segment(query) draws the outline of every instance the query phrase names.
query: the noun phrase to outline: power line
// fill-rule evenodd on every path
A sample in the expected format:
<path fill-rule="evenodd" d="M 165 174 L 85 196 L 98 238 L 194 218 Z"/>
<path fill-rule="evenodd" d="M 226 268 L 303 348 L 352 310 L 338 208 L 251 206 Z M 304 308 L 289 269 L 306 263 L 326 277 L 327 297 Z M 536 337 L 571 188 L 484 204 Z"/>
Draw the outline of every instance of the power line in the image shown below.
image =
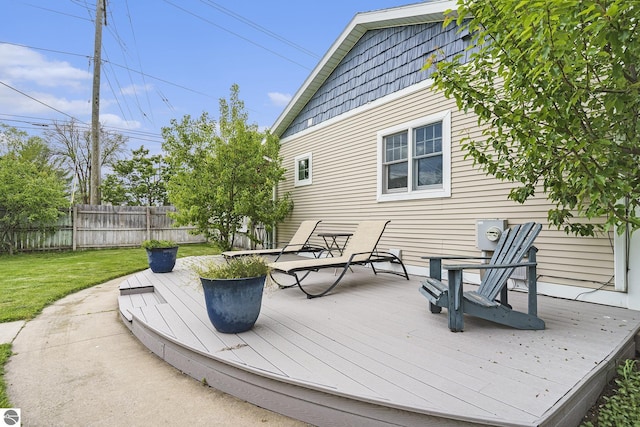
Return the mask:
<path fill-rule="evenodd" d="M 80 16 L 73 15 L 55 10 L 39 6 L 28 4 L 27 5 L 27 6 L 46 11 L 70 17 L 87 21 L 91 22 L 93 21 L 89 18 L 85 18 Z"/>
<path fill-rule="evenodd" d="M 206 4 L 237 20 L 238 20 L 265 34 L 298 50 L 314 58 L 319 59 L 321 56 L 305 48 L 266 28 L 243 16 L 230 10 L 211 0 L 201 0 L 201 2 Z"/>
<path fill-rule="evenodd" d="M 81 123 L 86 124 L 88 124 L 54 107 L 49 105 L 44 102 L 39 100 L 16 88 L 10 85 L 9 85 L 2 81 L 0 81 L 0 84 L 22 95 L 51 109 Z"/>
<path fill-rule="evenodd" d="M 21 129 L 40 130 L 45 129 L 57 121 L 56 119 L 28 116 L 16 115 L 0 113 L 0 122 L 22 123 L 22 124 L 31 126 L 12 126 Z M 157 143 L 162 143 L 163 139 L 160 134 L 152 132 L 121 128 L 115 126 L 101 125 L 102 128 L 106 130 L 120 133 L 133 139 L 147 141 Z M 88 131 L 90 130 L 88 123 L 79 122 L 79 128 Z"/>
<path fill-rule="evenodd" d="M 131 32 L 136 49 L 135 50 L 140 70 L 142 70 L 142 64 L 139 52 L 139 49 L 137 49 L 137 40 L 135 35 L 134 26 L 131 17 L 128 0 L 125 0 L 125 4 L 127 12 L 127 15 Z M 150 119 L 153 124 L 154 120 L 153 116 L 151 102 L 147 91 L 145 91 L 145 95 L 149 109 L 151 113 L 151 119 Z M 143 87 L 146 87 L 146 80 L 142 74 Z M 143 113 L 144 118 L 148 118 L 147 115 Z"/>
<path fill-rule="evenodd" d="M 311 70 L 312 69 L 279 53 L 260 44 L 250 39 L 213 22 L 198 15 L 180 6 L 175 4 L 168 0 L 164 0 L 165 2 L 186 13 L 211 25 L 237 37 L 251 44 L 269 52 L 285 60 L 301 67 L 307 70 Z"/>

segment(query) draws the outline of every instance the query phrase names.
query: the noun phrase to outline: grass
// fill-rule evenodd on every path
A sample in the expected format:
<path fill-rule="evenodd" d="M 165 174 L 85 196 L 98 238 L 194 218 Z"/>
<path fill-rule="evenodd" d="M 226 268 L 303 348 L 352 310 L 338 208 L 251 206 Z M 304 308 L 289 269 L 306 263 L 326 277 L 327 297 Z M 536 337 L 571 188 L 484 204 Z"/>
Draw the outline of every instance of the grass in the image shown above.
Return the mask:
<path fill-rule="evenodd" d="M 8 398 L 6 391 L 6 384 L 4 380 L 4 365 L 8 360 L 12 353 L 11 350 L 11 344 L 0 344 L 0 408 L 8 408 L 12 407 Z"/>
<path fill-rule="evenodd" d="M 0 323 L 18 320 L 29 320 L 38 315 L 44 307 L 67 295 L 92 286 L 144 269 L 148 267 L 146 252 L 140 248 L 37 253 L 0 256 L 0 294 L 4 296 L 0 302 Z M 220 253 L 217 248 L 206 244 L 182 245 L 178 253 L 178 257 Z"/>
<path fill-rule="evenodd" d="M 146 252 L 140 248 L 129 248 L 125 249 L 93 250 L 87 251 L 35 253 L 0 256 L 0 294 L 4 296 L 0 302 L 0 323 L 19 320 L 29 320 L 38 315 L 46 306 L 67 295 L 109 280 L 148 268 Z M 10 344 L 0 344 L 0 408 L 12 408 L 7 394 L 4 378 L 4 366 L 12 353 Z M 220 250 L 208 244 L 181 245 L 177 257 L 220 254 Z"/>

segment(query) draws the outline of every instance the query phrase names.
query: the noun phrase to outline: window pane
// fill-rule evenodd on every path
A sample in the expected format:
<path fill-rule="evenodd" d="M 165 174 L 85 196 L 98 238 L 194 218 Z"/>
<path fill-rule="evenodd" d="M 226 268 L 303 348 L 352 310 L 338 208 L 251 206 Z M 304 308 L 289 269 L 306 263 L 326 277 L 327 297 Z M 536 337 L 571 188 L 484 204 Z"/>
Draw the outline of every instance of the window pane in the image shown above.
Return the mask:
<path fill-rule="evenodd" d="M 387 166 L 387 189 L 391 190 L 394 189 L 398 189 L 407 188 L 408 166 L 408 162 L 404 162 L 400 163 L 392 164 Z"/>
<path fill-rule="evenodd" d="M 414 144 L 415 148 L 414 157 L 416 157 L 436 153 L 440 153 L 442 150 L 442 122 L 431 124 L 414 130 Z"/>
<path fill-rule="evenodd" d="M 309 158 L 301 160 L 298 163 L 298 180 L 300 181 L 305 180 L 309 178 Z"/>
<path fill-rule="evenodd" d="M 418 159 L 415 162 L 416 176 L 417 180 L 416 185 L 418 187 L 423 186 L 438 185 L 442 185 L 442 157 L 441 155 L 435 156 Z"/>
<path fill-rule="evenodd" d="M 407 132 L 403 132 L 401 133 L 384 137 L 385 163 L 396 161 L 404 160 L 408 158 L 408 143 Z"/>

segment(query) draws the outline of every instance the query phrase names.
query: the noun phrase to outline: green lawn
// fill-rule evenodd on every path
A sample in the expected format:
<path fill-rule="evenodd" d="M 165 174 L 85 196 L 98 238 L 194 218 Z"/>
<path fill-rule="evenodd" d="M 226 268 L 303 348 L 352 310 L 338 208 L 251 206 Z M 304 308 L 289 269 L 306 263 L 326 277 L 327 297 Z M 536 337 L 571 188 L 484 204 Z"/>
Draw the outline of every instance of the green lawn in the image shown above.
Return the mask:
<path fill-rule="evenodd" d="M 146 252 L 140 248 L 37 253 L 0 256 L 0 293 L 3 297 L 0 301 L 0 323 L 18 320 L 28 320 L 34 318 L 46 306 L 67 295 L 94 285 L 144 269 L 148 267 Z M 1 344 L 0 349 L 0 407 L 9 408 L 11 404 L 6 393 L 6 385 L 4 379 L 4 366 L 11 354 L 11 344 Z M 177 256 L 211 255 L 221 253 L 216 247 L 205 244 L 181 245 Z"/>
<path fill-rule="evenodd" d="M 0 293 L 3 297 L 0 301 L 0 323 L 18 320 L 29 320 L 38 315 L 44 307 L 69 294 L 106 281 L 147 268 L 146 252 L 140 248 L 37 253 L 0 256 Z M 197 255 L 218 254 L 220 251 L 212 245 L 202 244 L 180 246 L 178 257 Z"/>

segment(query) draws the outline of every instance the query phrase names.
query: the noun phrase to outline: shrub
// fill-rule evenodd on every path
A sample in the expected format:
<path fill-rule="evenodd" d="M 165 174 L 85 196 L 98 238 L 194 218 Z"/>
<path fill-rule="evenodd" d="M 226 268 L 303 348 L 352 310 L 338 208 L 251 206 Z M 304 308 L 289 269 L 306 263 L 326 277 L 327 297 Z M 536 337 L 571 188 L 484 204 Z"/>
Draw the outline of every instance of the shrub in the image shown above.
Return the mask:
<path fill-rule="evenodd" d="M 213 261 L 200 266 L 194 266 L 196 272 L 200 277 L 210 279 L 230 279 L 247 278 L 263 276 L 269 272 L 269 268 L 264 258 L 256 256 L 248 256 L 244 257 L 238 257 L 232 258 L 223 263 Z"/>
<path fill-rule="evenodd" d="M 178 246 L 176 242 L 169 240 L 157 240 L 154 239 L 150 240 L 146 240 L 142 242 L 141 247 L 145 249 L 172 248 Z"/>

